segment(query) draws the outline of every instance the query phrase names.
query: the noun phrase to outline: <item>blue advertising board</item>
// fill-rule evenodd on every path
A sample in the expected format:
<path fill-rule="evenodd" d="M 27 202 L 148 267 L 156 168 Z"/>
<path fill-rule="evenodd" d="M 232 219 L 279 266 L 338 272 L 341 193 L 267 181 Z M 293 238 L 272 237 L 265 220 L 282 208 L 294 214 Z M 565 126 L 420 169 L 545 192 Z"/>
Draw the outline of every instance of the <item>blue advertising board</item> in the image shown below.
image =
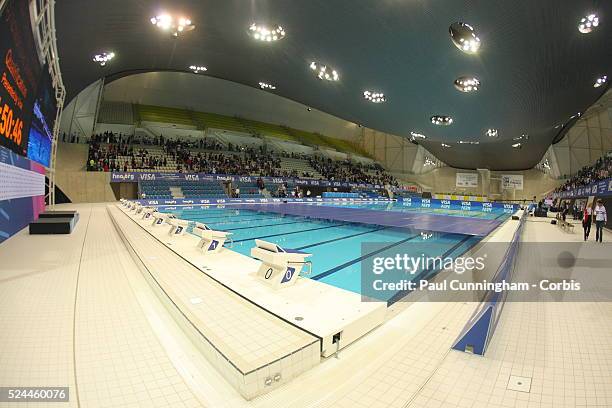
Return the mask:
<path fill-rule="evenodd" d="M 566 199 L 591 196 L 603 196 L 612 195 L 612 178 L 608 178 L 588 185 L 565 191 L 557 193 L 553 193 L 553 198 L 559 198 Z"/>
<path fill-rule="evenodd" d="M 220 174 L 192 173 L 170 173 L 148 172 L 111 172 L 111 182 L 132 182 L 136 183 L 142 181 L 174 180 L 199 181 L 214 181 L 223 182 L 227 181 L 234 182 L 255 183 L 258 177 L 254 176 L 247 176 Z M 265 184 L 280 184 L 287 183 L 306 186 L 339 187 L 382 189 L 383 185 L 330 180 L 318 180 L 278 177 L 261 177 Z"/>
<path fill-rule="evenodd" d="M 386 202 L 397 201 L 386 198 L 320 198 L 249 198 L 201 199 L 189 198 L 191 199 L 143 199 L 134 201 L 147 206 L 181 206 L 204 205 L 260 204 L 301 203 L 311 203 L 334 202 L 341 203 L 345 202 L 358 203 L 367 203 Z M 502 210 L 506 213 L 512 214 L 518 209 L 519 205 L 515 204 L 469 201 L 449 200 L 418 198 L 397 199 L 398 204 L 406 207 L 440 209 L 447 209 L 467 211 L 473 211 L 490 212 Z"/>
<path fill-rule="evenodd" d="M 513 213 L 520 207 L 516 204 L 501 203 L 493 202 L 467 201 L 440 199 L 432 199 L 416 197 L 411 197 L 407 198 L 401 198 L 397 200 L 405 207 L 440 209 L 460 210 L 465 211 L 471 211 L 492 212 L 501 209 L 507 213 Z"/>

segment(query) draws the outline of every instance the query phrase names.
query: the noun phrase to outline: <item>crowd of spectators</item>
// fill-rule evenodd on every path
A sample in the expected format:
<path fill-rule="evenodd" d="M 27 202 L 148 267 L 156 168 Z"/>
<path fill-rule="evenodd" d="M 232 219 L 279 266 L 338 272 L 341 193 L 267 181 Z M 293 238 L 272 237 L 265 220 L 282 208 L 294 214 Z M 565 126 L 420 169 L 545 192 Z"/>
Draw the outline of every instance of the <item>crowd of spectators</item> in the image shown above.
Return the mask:
<path fill-rule="evenodd" d="M 251 175 L 273 177 L 315 178 L 315 174 L 305 171 L 300 173 L 296 170 L 287 171 L 281 168 L 281 157 L 306 160 L 315 171 L 322 175 L 323 179 L 398 186 L 397 181 L 378 164 L 364 164 L 347 160 L 339 161 L 293 152 L 271 153 L 266 151 L 264 146 L 252 147 L 229 144 L 225 147 L 213 138 L 202 138 L 197 141 L 172 139 L 161 136 L 150 138 L 105 132 L 91 136 L 89 143 L 89 151 L 87 163 L 87 171 L 111 171 L 156 170 L 162 167 L 167 171 L 218 174 Z M 158 146 L 154 150 L 148 146 Z"/>
<path fill-rule="evenodd" d="M 385 172 L 383 168 L 377 163 L 368 164 L 356 163 L 348 160 L 340 161 L 336 161 L 329 158 L 313 157 L 309 157 L 308 161 L 311 166 L 326 179 L 331 180 L 338 180 L 354 182 L 360 182 L 374 184 L 398 186 L 397 180 L 392 176 Z"/>
<path fill-rule="evenodd" d="M 572 190 L 582 186 L 586 186 L 595 182 L 611 177 L 612 173 L 612 152 L 608 152 L 606 155 L 598 159 L 593 165 L 584 167 L 573 176 L 569 178 L 566 182 L 555 190 L 555 192 L 560 192 Z"/>

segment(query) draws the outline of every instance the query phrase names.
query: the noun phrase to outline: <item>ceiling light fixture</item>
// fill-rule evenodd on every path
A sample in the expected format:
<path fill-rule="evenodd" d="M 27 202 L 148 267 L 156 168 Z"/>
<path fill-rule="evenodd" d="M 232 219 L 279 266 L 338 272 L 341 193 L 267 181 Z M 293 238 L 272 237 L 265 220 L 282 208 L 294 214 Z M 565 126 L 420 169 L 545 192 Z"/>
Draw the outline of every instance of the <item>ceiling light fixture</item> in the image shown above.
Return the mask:
<path fill-rule="evenodd" d="M 422 134 L 415 132 L 411 131 L 410 134 L 411 134 L 411 138 L 418 139 L 426 139 L 426 136 Z"/>
<path fill-rule="evenodd" d="M 430 119 L 432 124 L 440 126 L 448 126 L 452 124 L 453 122 L 453 118 L 449 116 L 441 115 L 433 115 Z"/>
<path fill-rule="evenodd" d="M 485 133 L 486 136 L 491 137 L 497 137 L 498 135 L 498 131 L 499 130 L 495 129 L 490 128 L 492 129 L 487 129 L 487 131 Z"/>
<path fill-rule="evenodd" d="M 579 24 L 578 27 L 579 32 L 586 34 L 591 32 L 596 28 L 599 26 L 599 19 L 597 15 L 595 14 L 589 14 L 581 19 Z"/>
<path fill-rule="evenodd" d="M 92 60 L 97 63 L 101 66 L 104 66 L 115 57 L 115 53 L 113 52 L 102 52 L 104 53 L 94 55 L 93 59 Z"/>
<path fill-rule="evenodd" d="M 595 88 L 601 87 L 603 85 L 607 82 L 607 76 L 605 75 L 599 78 L 597 78 L 597 79 L 593 86 Z"/>
<path fill-rule="evenodd" d="M 519 150 L 522 146 L 522 145 L 519 141 L 519 143 L 512 144 L 513 149 L 514 148 L 518 148 Z"/>
<path fill-rule="evenodd" d="M 253 23 L 249 27 L 248 32 L 251 37 L 256 40 L 266 42 L 271 42 L 281 40 L 285 37 L 285 31 L 281 25 L 277 25 L 270 27 L 266 25 Z"/>
<path fill-rule="evenodd" d="M 461 140 L 457 142 L 460 144 L 464 144 L 475 145 L 479 145 L 480 142 L 478 141 L 465 141 Z"/>
<path fill-rule="evenodd" d="M 470 77 L 465 76 L 457 78 L 454 82 L 454 86 L 460 91 L 466 93 L 477 91 L 480 85 L 480 81 L 475 77 Z"/>
<path fill-rule="evenodd" d="M 207 68 L 204 66 L 200 66 L 192 65 L 188 68 L 191 70 L 195 73 L 198 74 L 198 73 L 207 71 Z"/>
<path fill-rule="evenodd" d="M 473 54 L 477 53 L 480 47 L 481 43 L 480 39 L 476 35 L 473 27 L 468 24 L 461 22 L 455 22 L 449 28 L 449 33 L 454 44 L 462 51 L 469 54 Z"/>
<path fill-rule="evenodd" d="M 386 102 L 386 99 L 384 94 L 380 92 L 368 91 L 367 90 L 363 92 L 363 97 L 367 100 L 373 103 L 382 103 Z"/>
<path fill-rule="evenodd" d="M 172 36 L 177 37 L 181 34 L 185 32 L 193 30 L 195 26 L 189 18 L 183 17 L 175 17 L 168 14 L 161 14 L 150 19 L 150 22 L 161 30 L 170 32 Z"/>
<path fill-rule="evenodd" d="M 449 148 L 452 146 L 450 145 L 445 143 L 441 143 L 441 146 L 444 148 Z"/>
<path fill-rule="evenodd" d="M 313 61 L 309 66 L 311 70 L 315 71 L 317 78 L 321 80 L 334 81 L 339 81 L 339 76 L 336 70 L 330 68 L 326 66 Z"/>
<path fill-rule="evenodd" d="M 263 82 L 259 82 L 259 87 L 262 89 L 274 90 L 277 88 L 274 85 Z"/>

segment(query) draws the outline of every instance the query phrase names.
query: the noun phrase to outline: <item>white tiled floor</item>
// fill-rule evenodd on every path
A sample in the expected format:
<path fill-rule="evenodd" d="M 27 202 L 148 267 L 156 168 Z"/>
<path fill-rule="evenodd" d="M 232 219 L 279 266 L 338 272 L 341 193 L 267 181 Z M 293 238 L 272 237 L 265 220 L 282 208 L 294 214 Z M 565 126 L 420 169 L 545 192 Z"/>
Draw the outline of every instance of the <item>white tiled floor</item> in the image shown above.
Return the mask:
<path fill-rule="evenodd" d="M 30 385 L 71 386 L 71 403 L 56 406 L 77 406 L 74 360 L 81 407 L 119 406 L 302 407 L 611 407 L 612 400 L 612 303 L 507 303 L 502 318 L 485 357 L 450 351 L 450 346 L 474 308 L 474 304 L 454 303 L 417 303 L 400 309 L 382 326 L 341 352 L 338 359 L 330 358 L 292 382 L 266 395 L 247 402 L 237 395 L 196 353 L 178 329 L 153 305 L 155 297 L 136 281 L 139 272 L 106 217 L 104 206 L 78 206 L 81 216 L 78 228 L 71 236 L 30 236 L 22 232 L 0 246 L 0 386 Z M 529 221 L 525 227 L 524 241 L 581 241 L 580 232 L 568 234 L 543 221 Z M 507 389 L 510 375 L 532 378 L 529 393 Z M 75 351 L 73 356 L 73 320 L 76 281 L 80 269 L 75 326 Z M 39 404 L 13 404 L 17 407 L 43 406 Z M 606 232 L 603 240 L 612 241 L 612 234 Z M 112 400 L 104 396 L 106 392 L 112 392 Z"/>
<path fill-rule="evenodd" d="M 502 317 L 485 357 L 451 351 L 435 374 L 426 384 L 410 406 L 419 407 L 538 407 L 542 408 L 573 407 L 611 407 L 612 401 L 612 303 L 599 302 L 567 303 L 554 302 L 538 303 L 519 303 L 507 302 Z M 577 226 L 575 234 L 569 233 L 549 224 L 548 220 L 536 219 L 527 222 L 523 236 L 523 242 L 582 242 L 581 230 Z M 511 375 L 532 378 L 529 393 L 507 389 Z M 603 239 L 609 242 L 612 236 L 607 230 Z"/>
<path fill-rule="evenodd" d="M 78 387 L 80 400 L 86 402 L 88 406 L 106 407 L 153 406 L 194 407 L 201 406 L 172 364 L 155 336 L 136 299 L 125 274 L 125 266 L 133 264 L 127 251 L 116 237 L 116 232 L 103 208 L 95 207 L 90 227 L 83 250 L 76 308 L 76 354 Z"/>
<path fill-rule="evenodd" d="M 122 229 L 128 232 L 132 246 L 144 257 L 143 261 L 166 291 L 173 291 L 168 295 L 176 302 L 181 302 L 183 311 L 190 312 L 190 316 L 204 335 L 212 341 L 218 349 L 244 373 L 251 371 L 303 348 L 318 339 L 266 312 L 223 287 L 163 247 L 158 241 L 143 230 L 117 208 L 109 207 Z M 200 303 L 194 304 L 189 300 L 195 297 L 202 299 Z M 146 259 L 155 256 L 155 260 Z"/>
<path fill-rule="evenodd" d="M 0 246 L 0 304 L 0 386 L 70 386 L 70 403 L 45 404 L 37 403 L 0 403 L 0 406 L 13 406 L 150 407 L 162 406 L 193 407 L 201 406 L 171 363 L 139 307 L 124 274 L 126 265 L 133 265 L 127 251 L 123 248 L 103 207 L 79 206 L 81 218 L 74 234 L 63 236 L 29 236 L 25 230 Z"/>

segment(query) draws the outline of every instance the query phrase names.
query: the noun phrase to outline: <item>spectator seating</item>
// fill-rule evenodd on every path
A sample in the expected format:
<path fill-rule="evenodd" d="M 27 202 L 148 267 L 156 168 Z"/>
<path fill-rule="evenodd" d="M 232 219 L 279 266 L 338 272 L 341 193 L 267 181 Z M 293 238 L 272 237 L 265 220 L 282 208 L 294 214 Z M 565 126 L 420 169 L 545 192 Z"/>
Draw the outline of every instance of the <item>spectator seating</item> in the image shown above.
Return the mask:
<path fill-rule="evenodd" d="M 261 193 L 255 182 L 250 182 L 236 181 L 232 183 L 232 188 L 235 190 L 236 187 L 238 187 L 240 191 L 240 198 L 262 198 L 264 197 Z"/>
<path fill-rule="evenodd" d="M 308 178 L 319 179 L 323 176 L 318 172 L 309 164 L 307 160 L 301 159 L 282 157 L 281 160 L 281 170 L 285 171 L 289 174 L 294 174 L 302 176 L 303 178 Z M 303 176 L 306 173 L 311 176 Z"/>
<path fill-rule="evenodd" d="M 234 131 L 242 133 L 250 133 L 236 118 L 212 113 L 197 112 L 193 112 L 193 117 L 199 122 L 203 123 L 206 128 L 210 128 Z"/>
<path fill-rule="evenodd" d="M 570 178 L 562 185 L 555 190 L 555 192 L 559 192 L 571 190 L 579 187 L 586 186 L 597 181 L 612 177 L 612 151 L 610 151 L 597 160 L 593 165 L 584 167 L 577 173 Z"/>
<path fill-rule="evenodd" d="M 211 181 L 165 180 L 154 180 L 150 181 L 140 181 L 140 192 L 146 194 L 146 198 L 157 199 L 168 199 L 177 198 L 171 194 L 171 189 L 179 188 L 182 192 L 184 198 L 208 198 L 215 199 L 228 198 L 224 188 L 219 182 Z"/>
<path fill-rule="evenodd" d="M 210 198 L 215 199 L 228 198 L 223 186 L 218 182 L 207 182 L 199 181 L 195 182 L 187 181 L 181 181 L 179 184 L 186 199 L 187 198 Z"/>
<path fill-rule="evenodd" d="M 169 199 L 173 198 L 169 188 L 169 185 L 160 181 L 141 181 L 139 187 L 141 194 L 144 193 L 146 199 Z"/>
<path fill-rule="evenodd" d="M 191 126 L 196 127 L 191 114 L 187 110 L 181 109 L 147 105 L 136 105 L 137 107 L 138 115 L 141 121 L 169 123 L 180 125 Z"/>
<path fill-rule="evenodd" d="M 133 125 L 135 121 L 134 117 L 133 106 L 132 104 L 123 102 L 106 102 L 101 104 L 98 116 L 98 121 L 102 123 L 115 124 Z"/>
<path fill-rule="evenodd" d="M 175 139 L 167 139 L 162 137 L 150 138 L 139 136 L 137 140 L 132 136 L 106 133 L 92 136 L 86 169 L 93 171 L 167 172 L 172 173 L 182 172 L 197 173 L 228 174 L 244 176 L 261 176 L 307 178 L 362 183 L 397 185 L 397 181 L 378 164 L 374 162 L 361 162 L 350 160 L 336 160 L 311 154 L 270 150 L 262 146 L 239 146 L 232 143 L 224 144 L 214 137 Z"/>
<path fill-rule="evenodd" d="M 187 127 L 204 129 L 208 128 L 225 130 L 258 136 L 265 136 L 298 143 L 310 146 L 316 146 L 331 149 L 350 154 L 369 157 L 369 152 L 352 142 L 298 129 L 291 128 L 277 124 L 272 124 L 244 118 L 240 118 L 213 113 L 197 112 L 184 109 L 147 105 L 134 105 L 132 114 L 133 120 L 132 124 L 139 121 L 169 123 Z M 100 112 L 106 112 L 117 108 L 112 106 L 115 102 L 104 101 L 101 105 Z M 99 123 L 115 123 L 116 119 L 103 114 L 100 119 Z M 122 119 L 121 123 L 128 124 L 129 119 Z"/>

